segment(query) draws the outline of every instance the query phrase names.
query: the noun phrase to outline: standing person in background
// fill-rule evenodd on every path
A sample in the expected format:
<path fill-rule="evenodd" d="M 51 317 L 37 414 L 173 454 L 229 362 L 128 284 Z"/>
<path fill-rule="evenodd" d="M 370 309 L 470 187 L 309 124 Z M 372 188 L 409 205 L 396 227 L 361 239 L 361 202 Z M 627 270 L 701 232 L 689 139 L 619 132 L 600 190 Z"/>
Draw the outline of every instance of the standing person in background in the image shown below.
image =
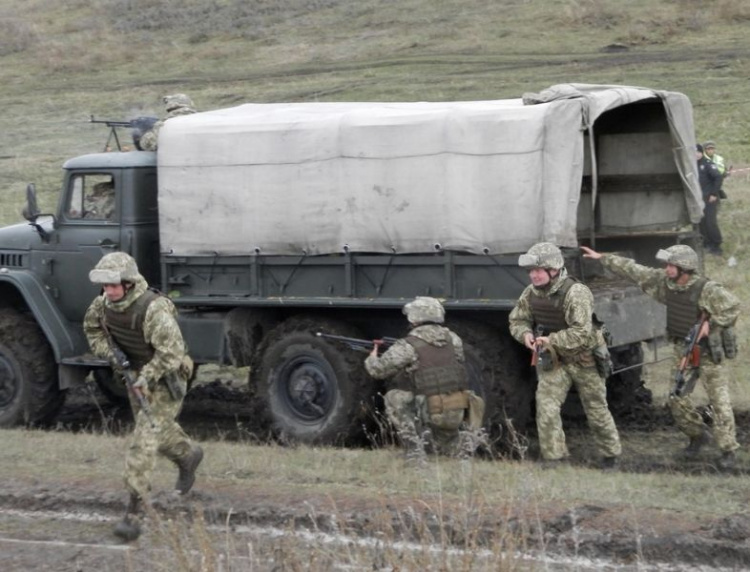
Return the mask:
<path fill-rule="evenodd" d="M 568 276 L 561 250 L 555 244 L 543 242 L 533 245 L 527 253 L 519 256 L 519 266 L 528 270 L 531 284 L 523 291 L 509 317 L 511 335 L 533 352 L 546 352 L 549 357 L 537 365 L 536 420 L 540 449 L 545 466 L 554 466 L 569 457 L 561 416 L 561 408 L 572 386 L 576 387 L 597 447 L 602 456 L 601 467 L 605 470 L 613 470 L 617 467 L 621 449 L 619 434 L 607 403 L 606 394 L 606 367 L 597 362 L 596 350 L 606 345 L 603 334 L 593 323 L 593 295 L 587 286 Z M 611 365 L 607 354 L 607 365 Z"/>
<path fill-rule="evenodd" d="M 180 472 L 174 489 L 180 494 L 187 494 L 194 484 L 196 470 L 203 457 L 203 450 L 188 438 L 176 420 L 181 408 L 193 366 L 176 319 L 176 309 L 170 299 L 149 288 L 132 257 L 124 252 L 114 252 L 103 257 L 89 274 L 90 282 L 102 286 L 103 293 L 95 298 L 85 314 L 83 325 L 85 334 L 94 355 L 111 361 L 116 376 L 122 377 L 113 349 L 115 343 L 123 351 L 132 365 L 132 374 L 137 379 L 128 394 L 135 421 L 135 428 L 126 455 L 125 484 L 131 496 L 125 516 L 115 527 L 113 534 L 129 542 L 140 537 L 143 505 L 148 502 L 151 489 L 151 476 L 159 453 L 177 465 Z M 146 411 L 132 391 L 141 392 L 151 411 Z"/>
<path fill-rule="evenodd" d="M 139 144 L 142 149 L 148 151 L 157 151 L 158 147 L 158 134 L 165 121 L 178 116 L 193 114 L 197 112 L 190 97 L 184 94 L 166 95 L 163 100 L 167 114 L 165 118 L 156 122 L 151 129 L 145 133 L 140 137 Z"/>
<path fill-rule="evenodd" d="M 711 406 L 713 421 L 711 425 L 714 437 L 722 453 L 718 461 L 719 468 L 732 468 L 735 463 L 735 452 L 740 446 L 736 439 L 735 423 L 729 390 L 729 380 L 722 363 L 724 358 L 733 358 L 736 354 L 736 342 L 733 328 L 740 311 L 740 301 L 720 284 L 698 275 L 699 261 L 697 253 L 688 245 L 675 245 L 656 253 L 656 259 L 665 264 L 664 270 L 643 266 L 628 258 L 611 254 L 602 254 L 582 245 L 583 257 L 600 261 L 605 269 L 635 282 L 644 292 L 665 305 L 667 309 L 667 334 L 673 345 L 673 379 L 685 352 L 685 339 L 693 326 L 701 322 L 698 340 L 708 340 L 700 344 L 700 362 L 690 373 L 699 375 L 703 381 Z M 678 427 L 690 440 L 682 456 L 693 459 L 710 439 L 708 427 L 701 414 L 692 403 L 689 390 L 683 395 L 673 390 L 667 402 Z"/>
<path fill-rule="evenodd" d="M 725 178 L 730 175 L 731 169 L 727 169 L 724 158 L 716 153 L 716 144 L 712 141 L 706 141 L 703 145 L 704 153 L 707 159 L 715 164 L 721 176 Z"/>
<path fill-rule="evenodd" d="M 722 247 L 723 238 L 718 221 L 721 188 L 723 179 L 717 166 L 705 156 L 703 146 L 699 144 L 696 147 L 696 158 L 700 184 L 704 203 L 704 215 L 700 224 L 700 229 L 706 251 L 711 254 L 719 256 L 723 254 Z"/>

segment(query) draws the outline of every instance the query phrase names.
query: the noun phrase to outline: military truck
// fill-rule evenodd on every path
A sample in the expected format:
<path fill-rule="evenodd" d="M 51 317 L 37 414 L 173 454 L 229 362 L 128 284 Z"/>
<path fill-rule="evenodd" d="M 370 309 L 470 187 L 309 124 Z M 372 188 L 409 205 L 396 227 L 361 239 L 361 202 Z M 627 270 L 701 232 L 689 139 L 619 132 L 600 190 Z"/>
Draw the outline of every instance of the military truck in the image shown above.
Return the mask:
<path fill-rule="evenodd" d="M 407 325 L 400 308 L 417 294 L 442 299 L 450 326 L 464 338 L 471 384 L 487 401 L 486 424 L 492 432 L 525 427 L 533 407 L 534 376 L 527 351 L 508 336 L 507 315 L 529 278 L 517 265 L 518 255 L 540 240 L 562 246 L 570 273 L 590 285 L 595 294 L 597 315 L 610 329 L 616 369 L 637 366 L 642 359 L 642 343 L 662 336 L 665 310 L 632 285 L 615 280 L 580 258 L 579 244 L 629 255 L 649 265 L 658 249 L 682 242 L 698 246 L 696 228 L 702 209 L 694 156 L 694 135 L 690 102 L 683 94 L 633 87 L 566 84 L 511 100 L 462 102 L 250 104 L 171 119 L 159 133 L 159 151 L 103 152 L 76 157 L 66 161 L 59 203 L 54 213 L 40 213 L 33 184 L 27 190 L 26 222 L 0 229 L 0 424 L 39 423 L 54 418 L 67 390 L 91 374 L 109 395 L 123 395 L 106 363 L 91 356 L 80 324 L 85 310 L 98 291 L 88 280 L 88 272 L 104 254 L 117 250 L 132 254 L 146 278 L 174 300 L 183 332 L 195 362 L 250 366 L 249 387 L 270 429 L 301 442 L 339 443 L 360 435 L 378 407 L 379 384 L 365 374 L 362 355 L 341 343 L 315 335 L 321 332 L 368 339 L 404 335 Z M 631 367 L 609 379 L 611 407 L 626 407 L 641 384 L 639 367 Z M 101 183 L 114 190 L 114 211 L 108 218 L 86 204 Z"/>

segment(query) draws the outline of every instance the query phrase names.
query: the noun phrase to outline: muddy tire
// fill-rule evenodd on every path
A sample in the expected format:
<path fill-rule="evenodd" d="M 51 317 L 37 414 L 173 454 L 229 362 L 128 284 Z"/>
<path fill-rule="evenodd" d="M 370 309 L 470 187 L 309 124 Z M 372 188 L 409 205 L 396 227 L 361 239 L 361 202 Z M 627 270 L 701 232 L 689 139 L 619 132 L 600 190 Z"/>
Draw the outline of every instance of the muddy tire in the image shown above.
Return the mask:
<path fill-rule="evenodd" d="M 366 424 L 372 415 L 378 384 L 369 378 L 364 369 L 365 353 L 354 351 L 344 345 L 315 336 L 318 331 L 352 337 L 361 337 L 355 329 L 344 324 L 322 319 L 297 317 L 290 319 L 273 330 L 262 344 L 255 364 L 251 369 L 251 386 L 262 400 L 266 423 L 282 441 L 328 444 L 339 444 L 355 442 L 362 436 Z"/>
<path fill-rule="evenodd" d="M 643 407 L 649 407 L 652 401 L 652 393 L 644 384 L 642 377 L 643 369 L 641 365 L 611 376 L 607 379 L 607 396 L 609 407 L 615 417 L 620 418 L 638 414 Z M 615 371 L 621 369 L 643 363 L 643 350 L 639 343 L 610 349 Z"/>
<path fill-rule="evenodd" d="M 93 377 L 97 385 L 100 390 L 111 404 L 121 406 L 128 405 L 129 402 L 127 393 L 127 389 L 121 381 L 115 378 L 111 369 L 103 368 L 98 368 L 93 371 Z"/>
<path fill-rule="evenodd" d="M 0 426 L 8 427 L 20 424 L 34 425 L 43 424 L 53 419 L 64 402 L 64 393 L 59 389 L 53 352 L 41 330 L 33 318 L 12 308 L 0 308 Z"/>
<path fill-rule="evenodd" d="M 485 426 L 502 452 L 511 452 L 518 446 L 517 439 L 524 434 L 531 415 L 534 392 L 534 380 L 530 375 L 530 370 L 525 364 L 527 357 L 523 356 L 519 346 L 507 332 L 501 332 L 484 324 L 467 321 L 452 321 L 446 325 L 463 339 L 470 388 L 485 399 Z"/>

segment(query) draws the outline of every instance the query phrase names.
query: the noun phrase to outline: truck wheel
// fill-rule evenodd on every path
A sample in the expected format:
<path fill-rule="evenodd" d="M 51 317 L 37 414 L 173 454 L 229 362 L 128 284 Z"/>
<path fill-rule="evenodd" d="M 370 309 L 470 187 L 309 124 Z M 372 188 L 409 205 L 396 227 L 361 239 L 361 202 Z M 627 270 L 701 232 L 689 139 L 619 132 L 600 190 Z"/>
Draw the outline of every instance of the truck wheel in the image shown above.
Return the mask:
<path fill-rule="evenodd" d="M 121 381 L 115 378 L 111 369 L 105 368 L 98 368 L 93 371 L 94 379 L 98 387 L 111 404 L 121 406 L 128 405 L 129 402 L 127 393 L 127 389 Z"/>
<path fill-rule="evenodd" d="M 39 424 L 52 420 L 64 402 L 64 393 L 60 389 L 57 381 L 55 360 L 51 349 L 44 335 L 34 319 L 12 308 L 0 308 L 0 426 L 7 427 L 23 423 L 28 424 Z"/>
<path fill-rule="evenodd" d="M 609 377 L 607 381 L 607 397 L 610 410 L 616 417 L 620 418 L 637 414 L 644 407 L 650 407 L 652 400 L 652 393 L 644 384 L 642 377 L 643 367 L 637 364 L 643 364 L 643 350 L 640 343 L 610 348 L 614 370 L 622 369 L 628 367 L 638 365 Z"/>
<path fill-rule="evenodd" d="M 364 369 L 365 354 L 326 340 L 315 335 L 319 331 L 357 338 L 357 332 L 345 325 L 323 320 L 294 318 L 276 328 L 260 348 L 260 364 L 251 369 L 251 388 L 256 388 L 265 405 L 264 409 L 274 433 L 283 439 L 308 443 L 340 444 L 353 441 L 361 435 L 371 412 L 378 384 L 369 378 Z"/>
<path fill-rule="evenodd" d="M 501 450 L 505 452 L 513 451 L 517 447 L 519 435 L 524 435 L 530 416 L 534 393 L 534 383 L 524 362 L 524 357 L 519 350 L 520 346 L 507 334 L 498 331 L 484 324 L 464 321 L 456 321 L 448 324 L 449 328 L 459 335 L 463 341 L 470 387 L 485 399 L 485 426 Z"/>

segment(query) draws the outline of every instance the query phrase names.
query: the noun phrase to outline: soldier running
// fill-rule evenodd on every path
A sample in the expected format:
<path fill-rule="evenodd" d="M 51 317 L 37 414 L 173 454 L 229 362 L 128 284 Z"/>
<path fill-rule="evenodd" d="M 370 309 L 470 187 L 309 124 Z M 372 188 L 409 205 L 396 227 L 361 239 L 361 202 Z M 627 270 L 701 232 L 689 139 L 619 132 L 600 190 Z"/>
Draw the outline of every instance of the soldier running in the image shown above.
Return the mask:
<path fill-rule="evenodd" d="M 126 455 L 124 480 L 131 498 L 124 519 L 115 526 L 114 534 L 128 542 L 140 537 L 143 503 L 148 502 L 151 486 L 151 477 L 158 453 L 175 463 L 180 472 L 174 489 L 181 494 L 187 494 L 194 484 L 196 470 L 204 455 L 201 447 L 191 442 L 177 421 L 193 366 L 176 319 L 176 310 L 171 300 L 150 288 L 138 270 L 135 260 L 126 253 L 116 252 L 105 255 L 88 275 L 92 283 L 102 285 L 103 293 L 95 298 L 84 316 L 84 331 L 94 354 L 113 363 L 114 357 L 108 337 L 112 338 L 128 357 L 137 379 L 134 388 L 144 393 L 150 406 L 150 414 L 142 408 L 132 393 L 128 393 L 135 420 L 135 429 Z M 116 367 L 114 375 L 121 376 Z"/>

